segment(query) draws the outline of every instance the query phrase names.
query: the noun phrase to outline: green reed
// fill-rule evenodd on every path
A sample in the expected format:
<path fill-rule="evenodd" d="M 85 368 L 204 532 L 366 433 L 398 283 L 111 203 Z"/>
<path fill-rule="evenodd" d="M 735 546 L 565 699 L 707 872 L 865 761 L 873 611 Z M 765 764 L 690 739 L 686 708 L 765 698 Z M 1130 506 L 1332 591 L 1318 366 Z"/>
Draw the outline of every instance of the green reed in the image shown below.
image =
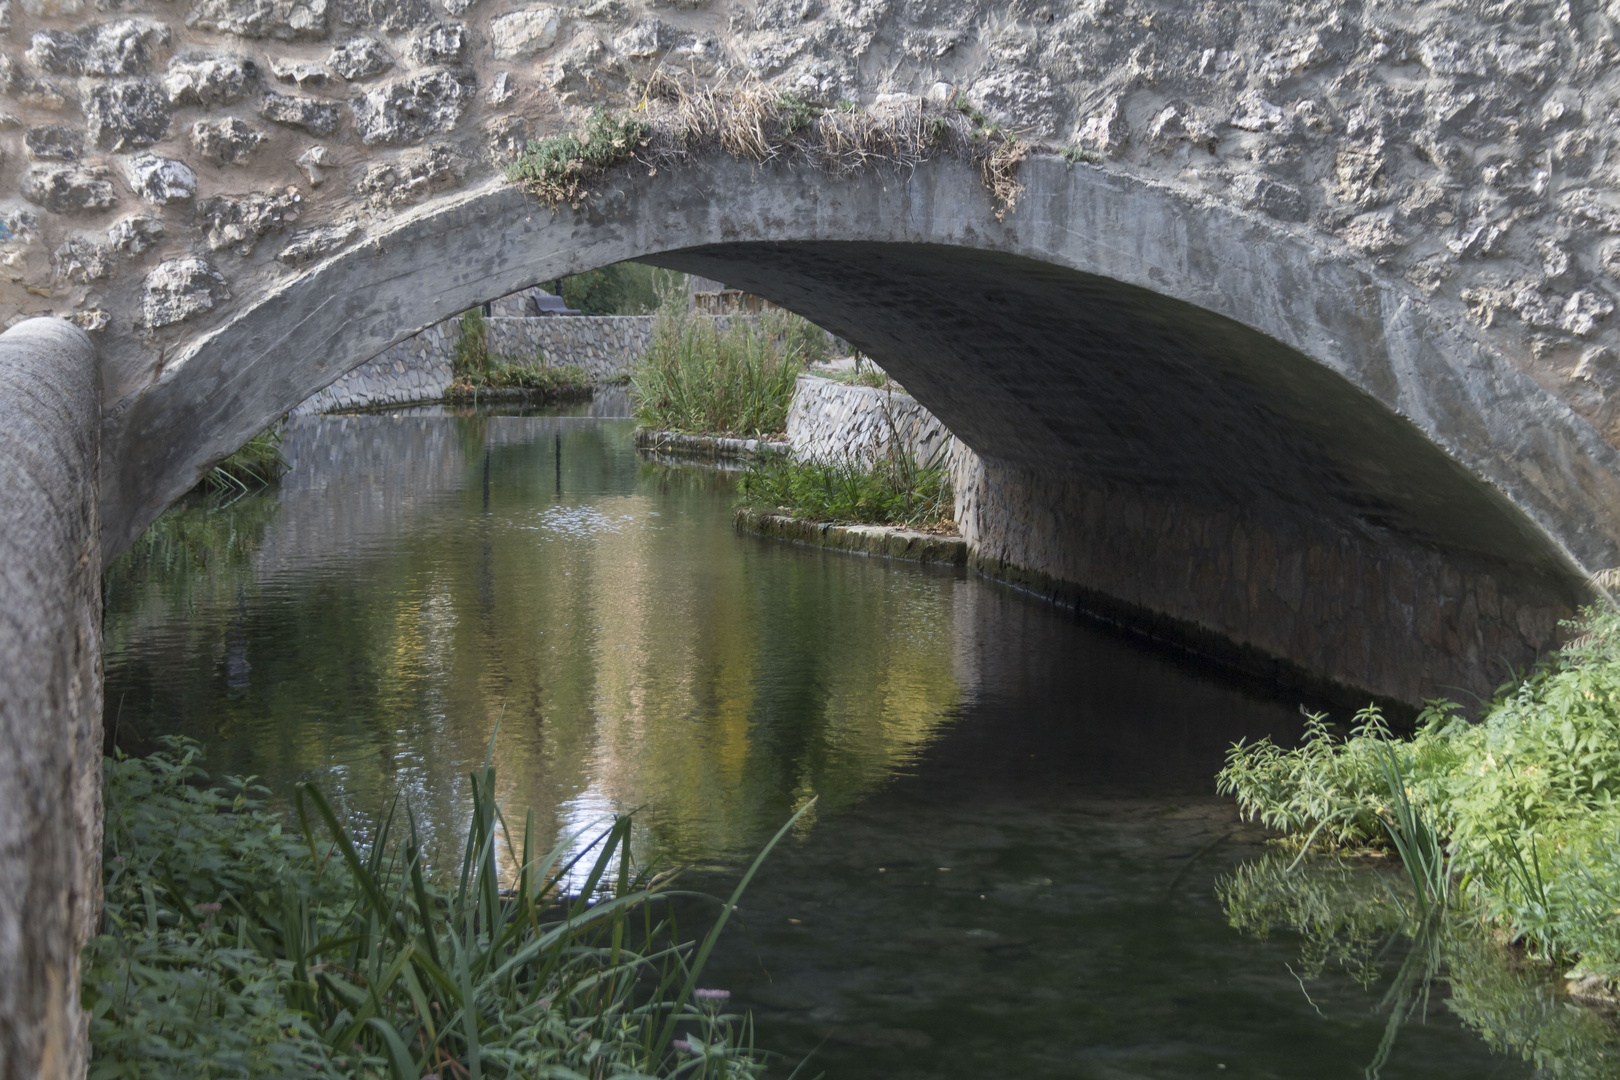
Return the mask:
<path fill-rule="evenodd" d="M 622 816 L 575 849 L 576 836 L 541 851 L 532 811 L 515 837 L 495 800 L 494 770 L 488 765 L 471 775 L 471 820 L 454 877 L 428 868 L 413 814 L 395 805 L 358 836 L 314 786 L 299 786 L 295 827 L 265 807 L 265 791 L 237 778 L 206 787 L 194 744 L 172 738 L 150 758 L 107 760 L 105 898 L 102 931 L 84 951 L 84 998 L 91 1019 L 92 1077 L 455 1077 L 688 1077 L 752 1079 L 764 1069 L 748 1019 L 722 1011 L 722 994 L 697 989 L 704 963 L 747 883 L 798 815 L 766 845 L 700 943 L 683 939 L 667 904 L 672 876 L 638 864 L 630 851 L 631 820 Z"/>
<path fill-rule="evenodd" d="M 825 333 L 802 318 L 779 311 L 717 319 L 688 311 L 684 294 L 667 297 L 655 320 L 651 344 L 631 377 L 631 388 L 638 420 L 645 428 L 693 433 L 763 436 L 782 432 L 797 380 L 806 363 L 824 357 L 829 347 Z"/>

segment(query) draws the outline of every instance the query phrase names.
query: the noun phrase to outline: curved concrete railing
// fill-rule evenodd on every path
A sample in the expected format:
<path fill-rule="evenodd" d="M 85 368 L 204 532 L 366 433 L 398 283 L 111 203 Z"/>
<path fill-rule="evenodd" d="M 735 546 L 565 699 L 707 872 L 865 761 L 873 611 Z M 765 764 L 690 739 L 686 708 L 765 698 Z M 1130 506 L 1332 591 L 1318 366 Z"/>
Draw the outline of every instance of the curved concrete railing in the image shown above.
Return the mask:
<path fill-rule="evenodd" d="M 100 741 L 101 725 L 99 483 L 100 392 L 95 349 L 86 333 L 61 320 L 38 317 L 0 334 L 0 535 L 0 974 L 0 1078 L 77 1078 L 86 1067 L 85 1020 L 79 1009 L 79 954 L 95 917 L 100 877 Z"/>

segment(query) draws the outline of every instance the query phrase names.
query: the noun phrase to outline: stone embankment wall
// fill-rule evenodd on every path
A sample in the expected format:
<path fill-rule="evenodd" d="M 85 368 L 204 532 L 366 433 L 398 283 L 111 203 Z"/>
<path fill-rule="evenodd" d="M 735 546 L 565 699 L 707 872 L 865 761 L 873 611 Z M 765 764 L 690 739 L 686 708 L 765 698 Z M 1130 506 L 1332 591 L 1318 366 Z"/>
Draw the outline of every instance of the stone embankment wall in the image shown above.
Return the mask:
<path fill-rule="evenodd" d="M 651 341 L 653 316 L 549 316 L 528 318 L 486 317 L 486 344 L 491 356 L 510 363 L 531 362 L 541 353 L 550 365 L 575 365 L 585 370 L 594 383 L 605 383 L 628 374 Z M 452 379 L 452 360 L 459 332 L 459 320 L 436 324 L 357 367 L 292 410 L 294 416 L 440 400 Z"/>
<path fill-rule="evenodd" d="M 1113 624 L 1292 686 L 1328 691 L 1332 684 L 1371 689 L 1380 696 L 1415 704 L 1439 685 L 1487 692 L 1511 664 L 1527 664 L 1572 609 L 1549 605 L 1544 593 L 1484 563 L 1459 570 L 1454 560 L 1416 545 L 1372 542 L 1335 528 L 1235 511 L 1230 505 L 1200 505 L 1179 496 L 1015 467 L 982 457 L 955 437 L 909 395 L 804 376 L 799 381 L 787 422 L 789 444 L 801 456 L 825 459 L 853 454 L 867 461 L 886 452 L 896 432 L 916 459 L 927 461 L 944 445 L 953 483 L 955 517 L 974 569 Z"/>
<path fill-rule="evenodd" d="M 603 383 L 628 375 L 651 343 L 654 316 L 566 316 L 535 318 L 486 318 L 488 348 L 491 354 L 513 363 L 532 361 L 542 353 L 546 363 L 553 366 L 574 365 L 584 369 L 594 383 Z"/>
<path fill-rule="evenodd" d="M 793 452 L 806 459 L 825 460 L 851 455 L 868 464 L 888 454 L 898 435 L 901 448 L 922 464 L 938 456 L 944 464 L 955 441 L 943 424 L 905 392 L 845 384 L 815 375 L 801 375 L 786 420 L 787 440 Z"/>

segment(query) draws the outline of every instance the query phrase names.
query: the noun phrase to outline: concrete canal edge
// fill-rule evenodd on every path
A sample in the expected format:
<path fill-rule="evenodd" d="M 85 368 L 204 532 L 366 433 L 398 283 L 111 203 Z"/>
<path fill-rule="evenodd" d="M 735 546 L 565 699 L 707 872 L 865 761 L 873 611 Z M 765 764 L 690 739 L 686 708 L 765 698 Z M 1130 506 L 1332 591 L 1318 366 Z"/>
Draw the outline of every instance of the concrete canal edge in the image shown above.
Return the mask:
<path fill-rule="evenodd" d="M 734 519 L 739 529 L 766 537 L 860 554 L 928 563 L 965 567 L 968 562 L 967 544 L 961 537 L 888 526 L 815 522 L 743 506 L 737 510 Z"/>
<path fill-rule="evenodd" d="M 711 435 L 697 435 L 666 431 L 657 431 L 638 428 L 633 436 L 637 449 L 653 452 L 676 454 L 696 460 L 744 460 L 762 453 L 786 453 L 789 449 L 789 443 L 762 439 L 748 439 Z"/>

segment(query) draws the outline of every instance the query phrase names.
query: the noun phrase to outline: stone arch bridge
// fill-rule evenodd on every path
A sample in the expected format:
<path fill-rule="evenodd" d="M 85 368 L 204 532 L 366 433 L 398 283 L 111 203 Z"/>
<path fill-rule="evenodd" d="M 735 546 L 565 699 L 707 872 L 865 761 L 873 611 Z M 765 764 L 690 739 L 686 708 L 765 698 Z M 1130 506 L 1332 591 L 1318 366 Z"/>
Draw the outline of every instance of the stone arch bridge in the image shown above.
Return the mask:
<path fill-rule="evenodd" d="M 1597 2 L 1302 5 L 1138 0 L 941 4 L 928 0 L 602 0 L 573 7 L 495 0 L 0 0 L 0 392 L 0 752 L 10 764 L 0 800 L 0 970 L 23 974 L 0 981 L 0 1077 L 78 1075 L 84 1066 L 74 958 L 92 917 L 98 869 L 99 569 L 211 464 L 286 409 L 396 341 L 476 303 L 561 275 L 632 257 L 725 280 L 799 311 L 877 357 L 976 452 L 957 476 L 959 512 L 980 568 L 1255 669 L 1407 702 L 1458 689 L 1480 693 L 1557 642 L 1557 621 L 1594 595 L 1593 572 L 1620 565 L 1620 372 L 1612 320 L 1620 270 L 1620 203 L 1611 151 L 1619 9 Z M 675 170 L 622 166 L 577 206 L 548 207 L 503 181 L 502 168 L 528 141 L 568 130 L 594 106 L 636 107 L 638 83 L 659 71 L 879 114 L 966 98 L 1028 147 L 1012 209 L 993 203 L 974 164 L 953 157 L 834 176 L 806 165 L 701 154 Z"/>

